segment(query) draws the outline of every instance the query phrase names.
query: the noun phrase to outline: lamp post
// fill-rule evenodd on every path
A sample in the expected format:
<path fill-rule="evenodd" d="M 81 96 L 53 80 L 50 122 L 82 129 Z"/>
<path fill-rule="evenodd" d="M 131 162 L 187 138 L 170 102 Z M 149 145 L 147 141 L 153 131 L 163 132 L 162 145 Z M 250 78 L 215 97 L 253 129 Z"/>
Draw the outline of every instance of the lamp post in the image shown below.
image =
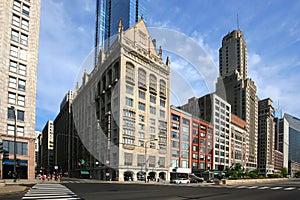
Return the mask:
<path fill-rule="evenodd" d="M 14 182 L 16 182 L 17 178 L 16 164 L 16 160 L 17 146 L 16 142 L 17 128 L 17 115 L 16 111 L 17 111 L 15 107 L 13 106 L 11 106 L 12 111 L 13 109 L 14 115 L 14 167 L 13 171 L 14 169 L 13 175 L 14 173 Z"/>
<path fill-rule="evenodd" d="M 145 142 L 145 149 L 144 153 L 145 161 L 145 181 L 146 183 L 147 175 L 146 177 L 147 173 L 147 164 L 146 166 L 147 160 L 147 144 L 154 141 L 155 141 L 159 140 L 155 138 L 156 139 L 151 139 Z"/>

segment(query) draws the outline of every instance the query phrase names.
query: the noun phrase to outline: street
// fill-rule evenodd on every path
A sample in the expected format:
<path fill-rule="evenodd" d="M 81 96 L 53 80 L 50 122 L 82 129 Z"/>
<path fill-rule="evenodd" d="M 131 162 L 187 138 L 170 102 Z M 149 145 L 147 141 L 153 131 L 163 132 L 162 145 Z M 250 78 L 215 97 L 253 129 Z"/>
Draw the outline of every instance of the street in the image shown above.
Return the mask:
<path fill-rule="evenodd" d="M 293 200 L 298 200 L 300 196 L 300 180 L 296 179 L 283 182 L 278 182 L 261 184 L 243 185 L 217 185 L 204 183 L 194 184 L 180 184 L 156 183 L 128 182 L 124 183 L 112 182 L 105 182 L 96 180 L 84 179 L 75 179 L 73 180 L 62 181 L 61 184 L 36 184 L 30 192 L 26 194 L 22 193 L 2 196 L 0 194 L 0 199 L 27 199 L 87 199 L 85 200 L 93 199 L 116 200 L 138 199 L 173 200 L 203 199 L 214 200 L 224 200 L 228 199 L 233 200 L 260 200 L 258 199 L 267 200 L 280 200 L 284 199 Z"/>
<path fill-rule="evenodd" d="M 268 200 L 266 199 L 279 200 L 285 199 L 294 200 L 298 200 L 300 196 L 300 183 L 298 179 L 297 181 L 292 181 L 255 185 L 243 185 L 229 186 L 223 185 L 219 186 L 213 185 L 196 184 L 182 185 L 167 185 L 133 184 L 121 184 L 115 183 L 111 184 L 101 183 L 102 184 L 94 183 L 69 183 L 63 184 L 83 199 L 99 199 L 112 200 L 141 199 L 176 200 L 198 199 L 221 200 L 227 199 L 236 200 L 248 200 L 259 199 Z"/>

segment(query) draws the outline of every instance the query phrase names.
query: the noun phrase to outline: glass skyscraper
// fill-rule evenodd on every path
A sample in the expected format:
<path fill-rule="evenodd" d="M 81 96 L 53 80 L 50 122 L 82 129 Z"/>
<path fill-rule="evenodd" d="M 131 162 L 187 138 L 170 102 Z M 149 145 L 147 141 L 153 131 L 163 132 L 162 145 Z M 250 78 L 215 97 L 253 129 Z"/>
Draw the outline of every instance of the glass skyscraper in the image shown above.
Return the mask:
<path fill-rule="evenodd" d="M 106 49 L 111 45 L 114 39 L 114 35 L 118 34 L 118 25 L 120 18 L 122 18 L 122 22 L 125 30 L 132 26 L 134 24 L 141 18 L 141 16 L 145 15 L 145 0 L 99 0 L 100 4 L 99 9 L 100 9 L 99 24 L 99 45 Z"/>
<path fill-rule="evenodd" d="M 288 121 L 289 125 L 289 160 L 291 160 L 300 163 L 300 119 L 285 113 L 284 116 L 284 118 Z"/>

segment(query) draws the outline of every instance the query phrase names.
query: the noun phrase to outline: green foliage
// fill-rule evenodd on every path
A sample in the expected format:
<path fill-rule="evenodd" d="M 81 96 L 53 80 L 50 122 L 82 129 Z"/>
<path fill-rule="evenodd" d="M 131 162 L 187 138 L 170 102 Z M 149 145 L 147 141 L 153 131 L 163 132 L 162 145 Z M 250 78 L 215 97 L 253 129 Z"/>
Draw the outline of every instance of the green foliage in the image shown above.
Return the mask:
<path fill-rule="evenodd" d="M 257 179 L 258 177 L 258 171 L 257 170 L 253 170 L 255 171 L 248 172 L 246 176 L 248 176 L 252 179 Z"/>
<path fill-rule="evenodd" d="M 300 176 L 300 171 L 299 171 L 295 173 L 295 175 L 298 179 Z"/>
<path fill-rule="evenodd" d="M 283 167 L 282 167 L 280 171 L 280 172 L 282 176 L 283 177 L 287 177 L 288 173 L 288 172 L 287 168 Z"/>

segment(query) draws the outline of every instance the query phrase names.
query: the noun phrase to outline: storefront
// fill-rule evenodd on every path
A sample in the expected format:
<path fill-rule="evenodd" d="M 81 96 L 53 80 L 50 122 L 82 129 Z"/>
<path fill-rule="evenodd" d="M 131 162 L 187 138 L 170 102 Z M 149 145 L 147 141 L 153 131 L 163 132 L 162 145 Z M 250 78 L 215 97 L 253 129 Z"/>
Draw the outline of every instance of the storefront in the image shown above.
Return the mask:
<path fill-rule="evenodd" d="M 27 179 L 28 177 L 28 165 L 27 161 L 23 160 L 17 160 L 16 163 L 16 167 L 17 177 L 21 179 Z M 3 163 L 3 179 L 11 179 L 13 178 L 14 166 L 14 160 L 4 160 Z"/>

